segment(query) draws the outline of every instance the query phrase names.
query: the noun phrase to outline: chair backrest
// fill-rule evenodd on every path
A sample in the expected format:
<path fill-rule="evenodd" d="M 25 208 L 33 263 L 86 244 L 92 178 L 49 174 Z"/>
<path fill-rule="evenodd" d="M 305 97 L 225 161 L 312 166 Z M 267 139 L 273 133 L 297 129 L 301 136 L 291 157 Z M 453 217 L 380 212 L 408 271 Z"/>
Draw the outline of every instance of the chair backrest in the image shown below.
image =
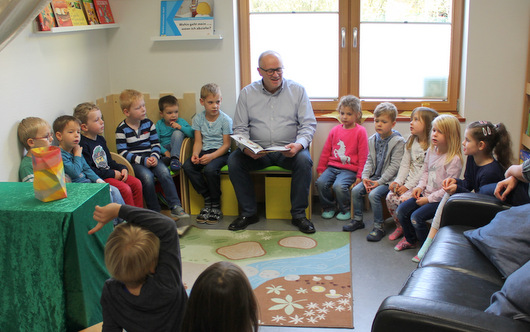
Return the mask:
<path fill-rule="evenodd" d="M 110 151 L 116 152 L 115 131 L 119 123 L 125 118 L 120 107 L 119 98 L 119 94 L 113 94 L 103 98 L 97 99 L 96 103 L 101 110 L 105 123 L 104 136 L 106 139 L 108 147 Z M 183 93 L 182 97 L 177 97 L 179 104 L 179 117 L 183 118 L 190 124 L 192 123 L 192 119 L 196 112 L 196 97 L 195 93 Z M 173 93 L 161 92 L 159 97 L 151 98 L 149 94 L 144 94 L 144 99 L 146 104 L 147 114 L 148 118 L 155 123 L 160 119 L 158 104 L 159 98 L 168 95 L 173 95 Z"/>

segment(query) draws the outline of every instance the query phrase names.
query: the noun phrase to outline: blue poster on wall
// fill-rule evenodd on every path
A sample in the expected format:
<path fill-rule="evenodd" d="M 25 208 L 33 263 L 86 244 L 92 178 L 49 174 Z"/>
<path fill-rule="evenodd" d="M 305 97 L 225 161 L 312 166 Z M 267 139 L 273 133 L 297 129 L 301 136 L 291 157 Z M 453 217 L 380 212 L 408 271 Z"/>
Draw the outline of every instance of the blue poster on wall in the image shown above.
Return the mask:
<path fill-rule="evenodd" d="M 161 9 L 160 36 L 177 36 L 190 37 L 209 36 L 213 35 L 213 0 L 180 0 L 178 1 L 161 1 Z"/>

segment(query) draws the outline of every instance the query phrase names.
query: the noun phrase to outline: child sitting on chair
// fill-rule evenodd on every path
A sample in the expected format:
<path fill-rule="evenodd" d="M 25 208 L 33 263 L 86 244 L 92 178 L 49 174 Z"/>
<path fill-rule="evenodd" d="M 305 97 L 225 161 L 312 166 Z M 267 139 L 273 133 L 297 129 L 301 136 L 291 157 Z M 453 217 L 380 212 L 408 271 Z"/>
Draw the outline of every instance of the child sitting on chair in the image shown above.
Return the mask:
<path fill-rule="evenodd" d="M 156 128 L 159 138 L 161 146 L 161 152 L 163 155 L 162 159 L 169 158 L 169 166 L 171 171 L 175 172 L 179 171 L 181 167 L 180 152 L 183 140 L 187 137 L 192 138 L 194 133 L 192 128 L 185 119 L 179 117 L 179 104 L 177 98 L 171 95 L 166 95 L 168 96 L 161 97 L 158 102 L 161 118 L 156 124 Z"/>
<path fill-rule="evenodd" d="M 42 147 L 49 147 L 53 141 L 53 137 L 50 126 L 47 121 L 37 117 L 29 117 L 22 120 L 17 128 L 19 140 L 27 151 L 27 154 L 22 159 L 19 168 L 19 178 L 21 182 L 33 182 L 34 176 L 32 159 L 31 154 L 31 149 Z"/>
<path fill-rule="evenodd" d="M 172 215 L 179 218 L 189 218 L 189 215 L 184 212 L 172 177 L 168 169 L 163 163 L 159 163 L 160 153 L 160 145 L 154 123 L 146 117 L 146 110 L 144 98 L 140 92 L 135 90 L 127 89 L 120 94 L 120 106 L 126 118 L 117 126 L 116 133 L 116 145 L 118 153 L 124 157 L 131 163 L 136 175 L 142 183 L 143 191 L 143 195 L 146 202 L 147 208 L 157 212 L 161 211 L 161 207 L 158 201 L 155 188 L 155 176 L 160 183 Z"/>
<path fill-rule="evenodd" d="M 103 207 L 95 206 L 94 218 L 98 223 L 88 234 L 93 234 L 114 218 L 119 217 L 128 221 L 117 226 L 108 238 L 105 248 L 105 263 L 112 278 L 107 280 L 103 287 L 101 299 L 103 318 L 103 331 L 143 331 L 180 331 L 187 298 L 187 294 L 182 282 L 182 271 L 179 238 L 172 219 L 154 211 L 130 206 L 111 203 Z"/>
<path fill-rule="evenodd" d="M 82 148 L 82 153 L 87 163 L 96 174 L 106 182 L 115 187 L 119 190 L 125 203 L 126 204 L 138 207 L 143 207 L 143 203 L 142 186 L 140 180 L 128 174 L 127 167 L 114 161 L 107 146 L 105 138 L 102 136 L 104 129 L 104 121 L 100 109 L 93 103 L 86 102 L 77 105 L 74 111 L 74 115 L 81 123 L 81 139 L 79 144 Z"/>
<path fill-rule="evenodd" d="M 220 169 L 227 164 L 229 150 L 231 142 L 230 134 L 232 133 L 232 119 L 226 114 L 220 110 L 221 99 L 221 91 L 217 84 L 210 83 L 205 85 L 201 89 L 201 95 L 200 102 L 205 110 L 194 117 L 192 127 L 195 131 L 195 138 L 193 148 L 192 156 L 184 163 L 183 168 L 196 191 L 204 197 L 204 207 L 197 217 L 197 222 L 201 223 L 216 224 L 223 216 L 220 207 L 220 199 L 221 195 L 220 184 Z"/>
<path fill-rule="evenodd" d="M 322 219 L 331 219 L 337 211 L 336 219 L 343 221 L 351 219 L 350 210 L 350 187 L 361 182 L 361 177 L 368 153 L 368 142 L 366 129 L 359 124 L 362 116 L 361 109 L 361 101 L 355 96 L 350 95 L 341 97 L 338 107 L 341 124 L 332 128 L 322 150 L 317 170 L 318 178 L 315 183 L 318 189 L 319 197 L 323 212 Z"/>

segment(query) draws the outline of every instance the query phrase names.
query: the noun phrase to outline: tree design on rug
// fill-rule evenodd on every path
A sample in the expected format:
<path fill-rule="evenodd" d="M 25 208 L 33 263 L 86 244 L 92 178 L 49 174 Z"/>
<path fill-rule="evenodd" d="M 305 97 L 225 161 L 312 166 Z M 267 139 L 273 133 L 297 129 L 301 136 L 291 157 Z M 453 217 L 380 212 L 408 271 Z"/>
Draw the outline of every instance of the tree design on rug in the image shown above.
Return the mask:
<path fill-rule="evenodd" d="M 295 308 L 300 309 L 304 309 L 304 307 L 296 302 L 308 301 L 306 299 L 293 301 L 292 295 L 288 295 L 284 298 L 286 299 L 276 298 L 272 298 L 271 300 L 276 303 L 280 303 L 269 308 L 269 310 L 279 310 L 284 309 L 284 310 L 287 315 L 291 315 L 294 312 Z"/>

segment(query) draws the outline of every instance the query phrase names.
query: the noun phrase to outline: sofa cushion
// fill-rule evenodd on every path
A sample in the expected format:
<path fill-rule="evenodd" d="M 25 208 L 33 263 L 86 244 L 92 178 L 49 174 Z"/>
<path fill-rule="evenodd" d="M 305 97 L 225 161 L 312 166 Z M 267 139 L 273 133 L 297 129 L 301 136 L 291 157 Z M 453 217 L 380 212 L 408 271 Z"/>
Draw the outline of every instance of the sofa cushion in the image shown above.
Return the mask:
<path fill-rule="evenodd" d="M 501 290 L 494 293 L 491 299 L 491 305 L 484 311 L 494 314 L 524 321 L 530 322 L 530 261 L 529 261 L 509 276 Z"/>
<path fill-rule="evenodd" d="M 502 286 L 468 274 L 449 269 L 437 267 L 424 267 L 418 269 L 413 272 L 400 292 L 401 295 L 417 298 L 429 299 L 430 301 L 450 303 L 472 308 L 483 311 L 490 305 L 490 298 L 493 293 L 501 289 Z"/>
<path fill-rule="evenodd" d="M 511 208 L 505 211 L 499 212 L 491 222 L 487 225 L 477 229 L 466 231 L 464 234 L 498 269 L 504 277 L 507 277 L 530 259 L 530 228 L 530 204 L 520 206 Z"/>
<path fill-rule="evenodd" d="M 432 244 L 424 257 L 420 262 L 419 267 L 425 267 L 429 266 L 446 268 L 478 277 L 496 284 L 500 287 L 505 283 L 498 269 L 463 235 L 464 231 L 471 228 L 467 226 L 454 225 L 443 227 L 436 235 L 436 239 Z"/>

